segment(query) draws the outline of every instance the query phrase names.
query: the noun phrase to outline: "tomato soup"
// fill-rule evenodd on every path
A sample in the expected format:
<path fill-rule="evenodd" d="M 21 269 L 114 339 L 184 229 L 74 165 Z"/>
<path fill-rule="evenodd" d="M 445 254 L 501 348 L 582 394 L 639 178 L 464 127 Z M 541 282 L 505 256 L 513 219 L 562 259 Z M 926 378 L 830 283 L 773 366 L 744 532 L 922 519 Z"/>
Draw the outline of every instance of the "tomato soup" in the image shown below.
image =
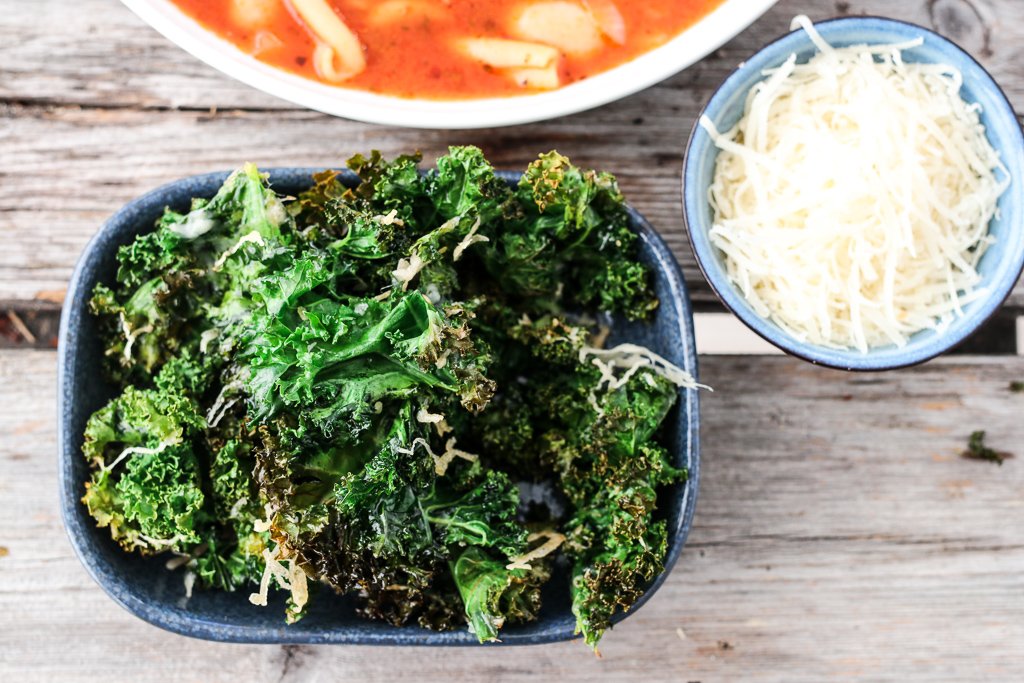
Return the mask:
<path fill-rule="evenodd" d="M 562 87 L 614 67 L 666 43 L 720 4 L 721 0 L 171 0 L 207 28 L 258 59 L 286 71 L 329 84 L 400 97 L 450 100 L 526 94 Z"/>

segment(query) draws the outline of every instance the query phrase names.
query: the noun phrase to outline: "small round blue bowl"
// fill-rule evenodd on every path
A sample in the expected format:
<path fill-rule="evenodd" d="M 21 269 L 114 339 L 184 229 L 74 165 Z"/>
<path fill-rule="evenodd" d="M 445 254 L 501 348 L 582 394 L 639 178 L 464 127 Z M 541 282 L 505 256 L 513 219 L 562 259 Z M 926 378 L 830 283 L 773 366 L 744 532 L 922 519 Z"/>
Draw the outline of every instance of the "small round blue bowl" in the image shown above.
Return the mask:
<path fill-rule="evenodd" d="M 999 215 L 990 223 L 990 233 L 997 239 L 980 260 L 981 287 L 988 293 L 965 306 L 963 315 L 952 320 L 941 332 L 926 330 L 913 335 L 904 347 L 890 346 L 871 348 L 866 354 L 854 349 L 833 349 L 799 340 L 772 321 L 757 314 L 725 272 L 722 255 L 709 239 L 713 218 L 707 195 L 718 151 L 707 132 L 696 122 L 687 145 L 683 174 L 683 206 L 690 242 L 701 270 L 721 301 L 758 335 L 788 353 L 817 364 L 853 371 L 877 371 L 909 366 L 929 360 L 962 342 L 991 316 L 1010 293 L 1024 268 L 1024 136 L 1015 114 L 1004 93 L 984 68 L 959 46 L 928 29 L 906 22 L 874 17 L 849 17 L 818 22 L 814 26 L 825 40 L 836 47 L 864 44 L 897 43 L 924 37 L 924 45 L 902 51 L 905 61 L 951 64 L 962 72 L 964 83 L 960 93 L 966 101 L 982 105 L 981 119 L 991 144 L 1000 154 L 1011 176 L 1011 184 L 999 201 Z M 722 131 L 732 128 L 742 115 L 747 92 L 763 78 L 763 70 L 779 66 L 794 52 L 803 63 L 818 52 L 803 28 L 775 40 L 738 67 L 717 90 L 702 112 Z"/>

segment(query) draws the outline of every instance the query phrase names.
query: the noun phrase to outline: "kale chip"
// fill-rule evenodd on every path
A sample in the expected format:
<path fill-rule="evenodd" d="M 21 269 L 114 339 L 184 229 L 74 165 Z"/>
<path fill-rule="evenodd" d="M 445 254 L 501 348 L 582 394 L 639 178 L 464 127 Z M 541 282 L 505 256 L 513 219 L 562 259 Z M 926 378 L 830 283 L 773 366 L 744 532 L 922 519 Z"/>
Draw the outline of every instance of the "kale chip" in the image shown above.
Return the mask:
<path fill-rule="evenodd" d="M 595 646 L 617 612 L 631 607 L 664 564 L 667 529 L 656 513 L 659 488 L 684 478 L 659 440 L 660 427 L 689 378 L 644 350 L 600 351 L 598 313 L 644 319 L 658 306 L 614 177 L 577 168 L 557 152 L 541 155 L 514 186 L 499 178 L 479 148 L 453 147 L 424 173 L 415 154 L 387 161 L 377 152 L 348 161 L 359 181 L 348 187 L 337 172 L 321 172 L 298 198 L 280 197 L 252 164 L 232 174 L 212 199 L 195 199 L 187 212 L 166 211 L 153 230 L 120 249 L 115 282 L 97 286 L 90 304 L 100 323 L 115 397 L 88 420 L 83 451 L 92 469 L 82 502 L 124 549 L 145 554 L 175 552 L 189 588 L 253 591 L 250 601 L 265 606 L 270 589 L 290 592 L 286 620 L 300 619 L 310 607 L 307 580 L 356 598 L 358 614 L 393 624 L 448 629 L 466 625 L 482 641 L 498 640 L 503 625 L 537 619 L 542 591 L 560 554 L 569 566 L 573 611 L 586 642 Z M 523 506 L 519 483 L 549 481 L 566 504 L 561 512 Z"/>

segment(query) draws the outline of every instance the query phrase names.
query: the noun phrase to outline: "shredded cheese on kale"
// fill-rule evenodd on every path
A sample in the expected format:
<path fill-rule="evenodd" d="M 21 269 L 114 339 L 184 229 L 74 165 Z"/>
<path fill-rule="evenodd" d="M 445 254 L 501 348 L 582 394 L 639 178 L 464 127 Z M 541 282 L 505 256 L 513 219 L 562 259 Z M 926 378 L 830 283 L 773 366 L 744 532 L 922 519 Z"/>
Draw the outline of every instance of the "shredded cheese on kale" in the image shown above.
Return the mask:
<path fill-rule="evenodd" d="M 477 461 L 479 456 L 474 454 L 455 448 L 456 438 L 451 436 L 446 442 L 444 452 L 440 455 L 435 454 L 426 440 L 420 436 L 413 440 L 408 448 L 403 448 L 399 447 L 395 448 L 396 452 L 412 455 L 416 446 L 420 446 L 430 455 L 434 462 L 437 476 L 443 476 L 447 473 L 447 468 L 456 457 L 472 462 Z"/>
<path fill-rule="evenodd" d="M 216 262 L 212 265 L 212 270 L 217 271 L 221 269 L 228 259 L 246 245 L 250 243 L 260 246 L 265 246 L 265 241 L 258 231 L 254 230 L 240 238 L 235 244 L 220 255 Z"/>
<path fill-rule="evenodd" d="M 152 448 L 137 446 L 124 448 L 116 458 L 109 465 L 105 465 L 101 468 L 110 472 L 126 458 L 133 455 L 148 454 L 157 454 L 162 452 L 169 447 L 181 444 L 181 437 L 175 437 L 170 439 L 163 441 L 157 446 Z"/>
<path fill-rule="evenodd" d="M 610 349 L 602 349 L 591 347 L 580 348 L 579 357 L 580 364 L 589 362 L 601 372 L 600 388 L 610 391 L 623 387 L 640 369 L 647 369 L 663 377 L 679 387 L 689 389 L 703 388 L 711 390 L 708 386 L 697 383 L 693 376 L 649 349 L 635 344 L 621 344 Z"/>
<path fill-rule="evenodd" d="M 527 570 L 531 569 L 530 562 L 543 558 L 558 549 L 566 539 L 564 535 L 553 530 L 530 533 L 527 540 L 530 544 L 540 539 L 546 539 L 543 543 L 527 553 L 511 558 L 506 568 L 510 570 L 521 569 Z"/>
<path fill-rule="evenodd" d="M 454 249 L 452 255 L 453 262 L 459 261 L 464 251 L 474 244 L 490 241 L 487 236 L 476 234 L 482 222 L 478 217 L 475 222 L 467 234 Z"/>

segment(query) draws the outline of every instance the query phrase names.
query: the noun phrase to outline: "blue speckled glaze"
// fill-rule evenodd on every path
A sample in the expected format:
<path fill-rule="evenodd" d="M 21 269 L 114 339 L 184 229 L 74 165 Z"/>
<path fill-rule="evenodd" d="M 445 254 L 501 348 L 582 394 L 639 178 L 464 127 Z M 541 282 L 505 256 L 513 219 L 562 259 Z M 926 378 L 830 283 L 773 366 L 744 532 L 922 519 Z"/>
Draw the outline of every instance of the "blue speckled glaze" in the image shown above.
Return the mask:
<path fill-rule="evenodd" d="M 955 44 L 928 29 L 908 23 L 876 17 L 854 17 L 829 20 L 814 24 L 825 40 L 836 46 L 903 42 L 923 36 L 924 45 L 903 51 L 905 61 L 951 64 L 962 72 L 965 81 L 961 91 L 964 100 L 982 105 L 981 118 L 993 147 L 999 151 L 1013 181 L 999 203 L 999 215 L 989 227 L 996 240 L 983 257 L 978 268 L 987 294 L 964 307 L 964 316 L 956 318 L 942 333 L 928 330 L 915 334 L 902 349 L 892 345 L 867 351 L 830 349 L 800 341 L 770 321 L 758 315 L 727 276 L 721 254 L 708 238 L 713 218 L 707 196 L 718 151 L 709 136 L 699 125 L 695 125 L 689 139 L 683 173 L 684 214 L 693 250 L 704 275 L 723 303 L 757 334 L 786 352 L 812 362 L 841 369 L 864 371 L 893 369 L 920 363 L 937 356 L 963 341 L 997 310 L 1012 289 L 1024 265 L 1024 137 L 1011 105 L 993 79 L 974 59 Z M 745 99 L 750 88 L 763 78 L 762 70 L 778 66 L 794 52 L 803 63 L 817 51 L 804 31 L 799 29 L 771 43 L 734 71 L 712 97 L 703 112 L 723 131 L 733 127 L 742 115 Z"/>
<path fill-rule="evenodd" d="M 192 197 L 212 197 L 228 174 L 217 173 L 182 179 L 142 196 L 115 213 L 87 246 L 71 279 L 61 321 L 59 349 L 58 443 L 61 510 L 70 541 L 87 571 L 114 600 L 134 615 L 175 633 L 217 641 L 286 644 L 480 645 L 465 629 L 440 633 L 413 626 L 400 628 L 356 617 L 350 600 L 323 589 L 315 596 L 308 616 L 296 625 L 285 625 L 283 595 L 273 596 L 269 608 L 253 607 L 248 601 L 248 590 L 231 593 L 198 590 L 186 602 L 181 573 L 165 569 L 165 558 L 145 558 L 124 552 L 111 540 L 108 529 L 98 529 L 80 501 L 89 470 L 81 451 L 84 427 L 89 416 L 115 394 L 101 372 L 102 351 L 95 319 L 88 313 L 87 302 L 96 283 L 112 283 L 117 248 L 152 228 L 165 207 L 186 210 Z M 697 376 L 697 367 L 690 303 L 680 269 L 667 246 L 641 215 L 630 209 L 631 223 L 641 239 L 641 258 L 654 270 L 656 291 L 662 303 L 652 324 L 614 320 L 611 343 L 626 341 L 645 345 Z M 659 500 L 659 509 L 669 525 L 667 569 L 656 578 L 630 614 L 654 594 L 679 556 L 692 523 L 699 481 L 698 398 L 695 391 L 682 391 L 680 403 L 669 417 L 667 437 L 676 465 L 689 468 L 689 482 L 668 488 Z M 572 639 L 575 624 L 568 597 L 568 576 L 559 568 L 544 590 L 544 606 L 536 623 L 503 628 L 501 644 L 533 644 Z M 271 183 L 278 192 L 294 195 L 311 185 L 312 168 L 270 169 Z M 519 174 L 501 174 L 512 183 Z"/>

